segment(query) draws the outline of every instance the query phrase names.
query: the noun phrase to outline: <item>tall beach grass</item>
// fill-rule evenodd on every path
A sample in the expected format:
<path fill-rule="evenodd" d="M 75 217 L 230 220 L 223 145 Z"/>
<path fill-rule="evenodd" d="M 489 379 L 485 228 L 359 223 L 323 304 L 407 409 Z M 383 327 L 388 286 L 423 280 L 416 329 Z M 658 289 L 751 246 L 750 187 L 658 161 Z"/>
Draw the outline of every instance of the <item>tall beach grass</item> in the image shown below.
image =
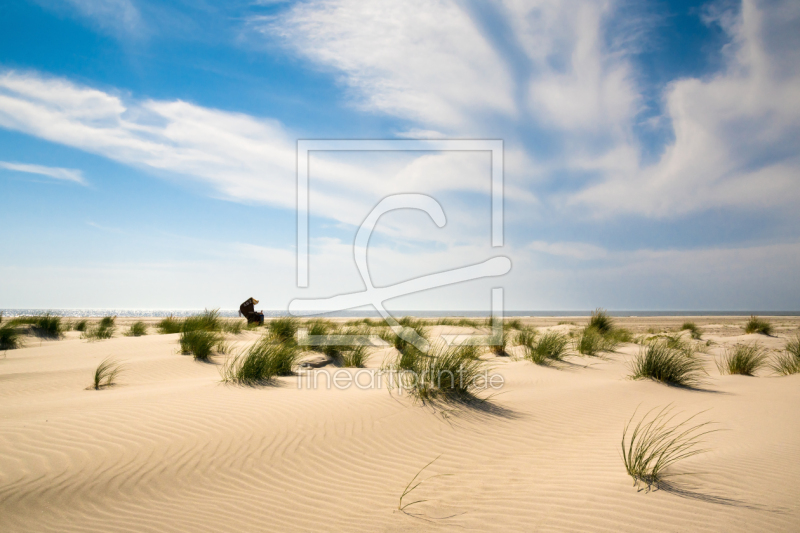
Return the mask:
<path fill-rule="evenodd" d="M 752 376 L 761 368 L 767 364 L 768 356 L 768 352 L 756 343 L 750 344 L 738 344 L 730 348 L 726 348 L 724 353 L 717 359 L 716 364 L 721 374 L 734 374 L 748 376 Z"/>
<path fill-rule="evenodd" d="M 696 448 L 702 441 L 702 437 L 716 430 L 708 429 L 710 422 L 695 424 L 690 423 L 697 415 L 692 416 L 678 423 L 674 422 L 676 416 L 669 405 L 651 416 L 655 409 L 649 411 L 631 428 L 636 412 L 624 427 L 621 444 L 622 455 L 626 471 L 634 480 L 634 484 L 643 483 L 649 489 L 660 484 L 669 474 L 668 469 L 679 461 L 702 453 L 706 450 Z"/>
<path fill-rule="evenodd" d="M 772 325 L 767 321 L 762 319 L 752 314 L 745 326 L 745 333 L 750 334 L 754 333 L 761 334 L 769 336 L 772 334 Z"/>
<path fill-rule="evenodd" d="M 800 334 L 795 334 L 795 337 L 788 340 L 787 341 L 783 352 L 777 356 L 775 361 L 771 365 L 772 369 L 779 375 L 788 375 L 800 373 Z"/>
<path fill-rule="evenodd" d="M 137 321 L 130 326 L 128 331 L 123 334 L 129 336 L 133 336 L 135 337 L 147 335 L 147 325 L 142 321 Z"/>
<path fill-rule="evenodd" d="M 103 388 L 109 387 L 115 384 L 115 380 L 122 370 L 122 364 L 115 361 L 110 358 L 107 358 L 99 364 L 94 373 L 92 388 L 96 390 Z"/>
<path fill-rule="evenodd" d="M 666 341 L 659 341 L 641 347 L 638 354 L 631 364 L 631 379 L 651 379 L 669 385 L 685 387 L 695 387 L 701 384 L 706 373 L 700 361 L 681 350 L 670 346 Z"/>
<path fill-rule="evenodd" d="M 222 381 L 246 385 L 254 385 L 265 384 L 277 376 L 293 375 L 293 368 L 296 364 L 300 353 L 296 345 L 289 343 L 276 343 L 271 336 L 267 335 L 229 359 L 221 368 Z"/>

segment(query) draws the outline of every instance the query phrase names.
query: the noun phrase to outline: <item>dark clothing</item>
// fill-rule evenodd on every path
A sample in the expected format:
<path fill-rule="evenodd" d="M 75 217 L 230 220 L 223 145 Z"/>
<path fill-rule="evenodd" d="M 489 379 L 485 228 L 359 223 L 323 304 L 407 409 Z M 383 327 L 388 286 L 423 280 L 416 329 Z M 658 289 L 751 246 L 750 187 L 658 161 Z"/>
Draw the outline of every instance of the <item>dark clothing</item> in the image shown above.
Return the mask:
<path fill-rule="evenodd" d="M 254 303 L 252 298 L 250 298 L 240 305 L 240 314 L 246 318 L 248 323 L 259 322 L 257 323 L 263 324 L 264 320 L 264 316 L 263 313 L 257 313 L 254 309 Z"/>

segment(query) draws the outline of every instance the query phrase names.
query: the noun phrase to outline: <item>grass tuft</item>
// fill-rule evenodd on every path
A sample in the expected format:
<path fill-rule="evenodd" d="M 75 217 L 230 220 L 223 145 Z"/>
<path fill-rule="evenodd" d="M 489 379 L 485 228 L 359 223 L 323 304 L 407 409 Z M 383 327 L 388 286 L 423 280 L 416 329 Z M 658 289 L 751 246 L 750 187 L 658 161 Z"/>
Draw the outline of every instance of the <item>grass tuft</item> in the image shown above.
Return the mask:
<path fill-rule="evenodd" d="M 769 336 L 772 334 L 772 327 L 770 323 L 755 316 L 751 315 L 750 319 L 748 321 L 745 326 L 745 334 L 757 333 Z"/>
<path fill-rule="evenodd" d="M 274 340 L 281 342 L 293 341 L 298 328 L 298 320 L 293 317 L 284 317 L 271 320 L 269 323 L 269 331 Z"/>
<path fill-rule="evenodd" d="M 774 371 L 781 375 L 787 375 L 800 373 L 800 334 L 796 334 L 794 338 L 787 341 L 783 352 L 777 358 L 776 362 L 771 365 Z"/>
<path fill-rule="evenodd" d="M 183 331 L 179 339 L 182 354 L 188 355 L 192 354 L 195 360 L 204 361 L 208 361 L 215 347 L 220 341 L 220 336 L 214 331 L 199 330 Z"/>
<path fill-rule="evenodd" d="M 122 364 L 107 358 L 96 368 L 92 387 L 96 390 L 114 385 L 116 377 L 122 370 Z"/>
<path fill-rule="evenodd" d="M 367 357 L 366 346 L 362 345 L 351 347 L 351 349 L 340 352 L 341 356 L 341 364 L 343 367 L 360 368 L 364 368 Z"/>
<path fill-rule="evenodd" d="M 398 386 L 406 390 L 416 399 L 424 403 L 436 400 L 455 401 L 468 403 L 476 399 L 475 390 L 484 369 L 484 361 L 475 357 L 475 347 L 471 345 L 448 346 L 443 343 L 435 343 L 426 354 L 410 344 L 390 368 L 397 373 Z"/>
<path fill-rule="evenodd" d="M 684 322 L 681 327 L 681 331 L 688 330 L 692 338 L 692 339 L 699 340 L 701 339 L 701 333 L 697 325 L 693 322 Z"/>
<path fill-rule="evenodd" d="M 91 340 L 109 339 L 113 336 L 115 329 L 115 317 L 105 317 L 95 326 L 87 326 L 81 337 Z"/>
<path fill-rule="evenodd" d="M 587 327 L 593 328 L 598 332 L 603 335 L 610 333 L 614 329 L 614 325 L 613 321 L 606 311 L 598 307 L 592 314 Z"/>
<path fill-rule="evenodd" d="M 598 330 L 593 327 L 586 327 L 581 330 L 575 340 L 575 348 L 578 353 L 585 355 L 594 356 L 603 351 L 613 351 L 618 343 L 612 336 L 604 336 Z"/>
<path fill-rule="evenodd" d="M 567 348 L 569 340 L 566 336 L 557 332 L 548 332 L 539 338 L 533 337 L 525 344 L 525 357 L 529 360 L 536 364 L 545 365 L 562 361 L 568 352 Z"/>
<path fill-rule="evenodd" d="M 703 453 L 705 450 L 697 448 L 703 436 L 716 430 L 705 429 L 711 422 L 693 425 L 689 423 L 697 416 L 697 414 L 679 423 L 671 425 L 676 415 L 672 414 L 672 408 L 667 406 L 648 419 L 654 410 L 648 411 L 638 422 L 628 438 L 629 430 L 637 413 L 635 413 L 624 427 L 621 444 L 623 460 L 627 473 L 634 479 L 634 485 L 645 483 L 648 489 L 659 484 L 668 476 L 667 469 L 678 461 Z"/>
<path fill-rule="evenodd" d="M 228 360 L 223 366 L 221 370 L 223 381 L 247 385 L 265 384 L 277 376 L 293 375 L 293 368 L 296 363 L 300 353 L 297 347 L 290 343 L 274 343 L 270 335 L 266 335 L 258 341 Z"/>
<path fill-rule="evenodd" d="M 172 315 L 164 318 L 158 323 L 157 327 L 158 331 L 162 334 L 171 334 L 180 333 L 182 329 L 182 321 Z"/>
<path fill-rule="evenodd" d="M 725 353 L 717 360 L 716 364 L 721 374 L 735 374 L 749 376 L 753 376 L 755 372 L 767 363 L 768 354 L 766 350 L 755 343 L 752 344 L 738 344 L 731 348 L 726 348 Z"/>
<path fill-rule="evenodd" d="M 124 333 L 124 335 L 129 336 L 133 336 L 135 337 L 147 335 L 147 326 L 143 321 L 138 321 L 133 324 L 129 328 L 128 332 Z"/>
<path fill-rule="evenodd" d="M 22 337 L 18 328 L 13 323 L 7 322 L 7 323 L 0 325 L 0 350 L 18 349 L 22 344 Z"/>
<path fill-rule="evenodd" d="M 206 309 L 202 314 L 188 317 L 182 321 L 181 328 L 181 332 L 186 333 L 196 331 L 216 332 L 222 330 L 222 322 L 217 309 L 211 310 Z"/>
<path fill-rule="evenodd" d="M 226 320 L 220 322 L 222 332 L 233 334 L 236 335 L 240 335 L 247 322 L 240 319 L 233 319 L 231 320 Z"/>
<path fill-rule="evenodd" d="M 87 328 L 88 324 L 88 320 L 86 319 L 82 319 L 80 320 L 79 320 L 73 324 L 73 329 L 76 331 L 81 332 L 85 332 Z"/>
<path fill-rule="evenodd" d="M 706 374 L 700 361 L 688 355 L 682 350 L 669 346 L 668 341 L 658 341 L 645 346 L 641 346 L 640 350 L 631 367 L 631 379 L 650 379 L 670 385 L 686 387 L 694 387 L 702 384 L 702 377 Z"/>

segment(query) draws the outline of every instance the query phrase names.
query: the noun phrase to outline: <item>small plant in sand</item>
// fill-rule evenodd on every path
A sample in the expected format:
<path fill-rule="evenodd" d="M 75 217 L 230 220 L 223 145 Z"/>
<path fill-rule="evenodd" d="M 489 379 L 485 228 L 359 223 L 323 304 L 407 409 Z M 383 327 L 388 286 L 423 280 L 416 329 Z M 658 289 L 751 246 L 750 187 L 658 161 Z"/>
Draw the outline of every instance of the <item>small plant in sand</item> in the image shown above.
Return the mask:
<path fill-rule="evenodd" d="M 241 334 L 247 322 L 239 319 L 233 319 L 231 320 L 227 320 L 221 321 L 221 330 L 226 333 L 237 335 Z"/>
<path fill-rule="evenodd" d="M 415 399 L 424 403 L 437 400 L 467 402 L 476 399 L 475 392 L 484 369 L 484 361 L 474 356 L 476 352 L 475 346 L 467 344 L 463 345 L 449 346 L 443 343 L 437 343 L 426 353 L 410 345 L 400 354 L 394 364 L 390 365 L 389 369 L 395 372 L 398 386 L 409 392 Z"/>
<path fill-rule="evenodd" d="M 567 348 L 569 341 L 566 336 L 557 332 L 548 332 L 538 338 L 532 339 L 529 343 L 524 345 L 526 358 L 536 364 L 543 365 L 548 365 L 553 363 L 562 361 L 568 352 Z"/>
<path fill-rule="evenodd" d="M 96 326 L 87 327 L 81 337 L 91 340 L 111 339 L 115 331 L 115 321 L 116 317 L 103 317 Z"/>
<path fill-rule="evenodd" d="M 748 321 L 745 326 L 745 333 L 750 334 L 754 333 L 761 334 L 769 336 L 772 334 L 772 327 L 770 323 L 755 316 L 751 315 L 750 319 Z"/>
<path fill-rule="evenodd" d="M 731 348 L 726 348 L 724 353 L 716 362 L 718 368 L 721 374 L 735 374 L 749 376 L 753 376 L 756 371 L 767 364 L 768 355 L 767 351 L 756 343 L 751 344 L 738 344 Z"/>
<path fill-rule="evenodd" d="M 662 340 L 641 347 L 631 366 L 631 379 L 650 379 L 670 385 L 686 387 L 695 387 L 702 384 L 705 373 L 701 362 L 680 349 L 670 347 L 668 342 Z"/>
<path fill-rule="evenodd" d="M 211 310 L 206 309 L 202 314 L 191 316 L 184 319 L 181 325 L 181 331 L 186 332 L 199 331 L 216 332 L 222 330 L 222 322 L 217 309 Z"/>
<path fill-rule="evenodd" d="M 61 317 L 47 313 L 42 315 L 21 317 L 15 318 L 7 323 L 11 325 L 30 325 L 30 332 L 39 337 L 56 339 L 61 337 L 66 328 L 62 321 Z"/>
<path fill-rule="evenodd" d="M 88 320 L 86 319 L 82 319 L 77 321 L 72 325 L 72 329 L 79 332 L 85 332 L 88 326 Z"/>
<path fill-rule="evenodd" d="M 701 333 L 697 325 L 693 322 L 684 322 L 681 327 L 682 332 L 688 330 L 692 338 L 692 339 L 699 340 L 701 339 Z"/>
<path fill-rule="evenodd" d="M 679 461 L 707 451 L 696 447 L 702 442 L 702 437 L 716 430 L 707 429 L 711 422 L 696 424 L 690 423 L 698 414 L 676 424 L 672 423 L 677 415 L 672 413 L 672 408 L 668 406 L 651 416 L 655 409 L 648 411 L 638 422 L 629 435 L 629 431 L 636 416 L 636 412 L 624 427 L 621 445 L 624 464 L 627 472 L 634 479 L 634 485 L 645 483 L 647 488 L 656 487 L 669 475 L 667 469 Z"/>
<path fill-rule="evenodd" d="M 361 345 L 359 346 L 352 346 L 350 349 L 339 352 L 341 365 L 344 367 L 359 368 L 363 368 L 365 365 L 367 357 L 367 350 L 366 346 Z"/>
<path fill-rule="evenodd" d="M 602 335 L 598 330 L 593 327 L 585 327 L 578 335 L 575 339 L 575 348 L 578 353 L 585 355 L 594 356 L 603 351 L 613 351 L 618 343 L 613 338 Z"/>
<path fill-rule="evenodd" d="M 524 327 L 519 319 L 511 319 L 505 321 L 504 327 L 510 329 L 519 330 L 517 331 L 524 329 Z"/>
<path fill-rule="evenodd" d="M 22 344 L 21 334 L 18 328 L 13 323 L 7 322 L 4 324 L 0 325 L 0 350 L 18 349 Z"/>
<path fill-rule="evenodd" d="M 137 321 L 131 325 L 128 331 L 123 334 L 129 336 L 133 336 L 135 337 L 147 335 L 147 325 L 142 321 Z"/>
<path fill-rule="evenodd" d="M 411 501 L 413 502 L 404 502 L 404 498 L 408 496 L 416 489 L 425 482 L 438 477 L 443 477 L 451 474 L 442 474 L 434 475 L 424 479 L 417 480 L 422 473 L 437 460 L 442 456 L 440 455 L 421 468 L 406 486 L 400 497 L 397 510 L 401 511 L 405 513 L 407 508 L 413 505 L 427 501 L 426 499 Z"/>
<path fill-rule="evenodd" d="M 282 317 L 270 321 L 268 326 L 270 334 L 274 340 L 281 342 L 294 341 L 298 326 L 298 319 L 291 317 Z"/>
<path fill-rule="evenodd" d="M 331 331 L 335 329 L 333 323 L 327 320 L 321 319 L 312 319 L 304 324 L 308 331 L 308 336 L 322 336 L 327 335 Z M 351 321 L 356 323 L 352 325 L 359 325 L 362 323 L 358 321 Z"/>
<path fill-rule="evenodd" d="M 94 378 L 92 388 L 99 391 L 102 388 L 109 387 L 115 384 L 115 379 L 122 370 L 122 364 L 107 358 L 97 367 L 94 374 Z"/>
<path fill-rule="evenodd" d="M 776 360 L 771 366 L 774 371 L 781 375 L 788 375 L 800 373 L 800 334 L 796 334 L 794 338 L 787 341 L 783 352 L 777 356 Z"/>
<path fill-rule="evenodd" d="M 221 370 L 223 381 L 247 385 L 265 384 L 275 377 L 291 375 L 300 353 L 297 347 L 290 343 L 277 343 L 273 341 L 270 335 L 266 335 L 249 347 L 229 359 L 223 366 Z"/>
<path fill-rule="evenodd" d="M 598 307 L 591 315 L 590 319 L 587 325 L 588 328 L 593 328 L 602 335 L 606 335 L 612 331 L 614 327 L 613 321 L 606 311 Z"/>
<path fill-rule="evenodd" d="M 208 361 L 215 347 L 220 341 L 220 337 L 215 331 L 197 330 L 182 332 L 179 339 L 181 352 L 185 355 L 193 355 L 195 360 L 204 361 Z"/>
<path fill-rule="evenodd" d="M 508 356 L 508 349 L 510 342 L 509 328 L 503 327 L 499 335 L 493 335 L 490 347 L 490 351 L 497 356 Z"/>
<path fill-rule="evenodd" d="M 516 336 L 515 341 L 517 345 L 525 347 L 533 345 L 538 334 L 537 330 L 531 327 L 527 327 L 519 331 Z"/>
<path fill-rule="evenodd" d="M 157 328 L 160 334 L 171 334 L 180 333 L 182 330 L 182 321 L 178 318 L 177 318 L 172 315 L 168 315 L 170 316 L 164 318 L 158 323 Z"/>

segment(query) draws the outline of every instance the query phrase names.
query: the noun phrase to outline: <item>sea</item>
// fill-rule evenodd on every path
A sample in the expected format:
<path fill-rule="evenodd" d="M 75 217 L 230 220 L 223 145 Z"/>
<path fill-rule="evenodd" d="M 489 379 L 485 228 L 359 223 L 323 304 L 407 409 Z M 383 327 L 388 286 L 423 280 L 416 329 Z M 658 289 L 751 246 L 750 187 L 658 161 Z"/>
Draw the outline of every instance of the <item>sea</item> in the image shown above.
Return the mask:
<path fill-rule="evenodd" d="M 53 309 L 31 309 L 0 309 L 0 313 L 3 317 L 32 316 L 48 313 L 64 317 L 101 317 L 106 316 L 129 317 L 164 317 L 168 316 L 183 317 L 201 314 L 204 309 L 135 309 L 113 308 Z M 703 316 L 800 316 L 800 311 L 750 310 L 605 310 L 609 315 L 619 317 Z M 488 311 L 442 310 L 389 310 L 393 316 L 438 317 L 488 317 L 492 313 Z M 593 310 L 543 310 L 509 311 L 503 311 L 504 317 L 573 317 L 590 316 Z M 373 310 L 349 310 L 325 313 L 314 315 L 336 318 L 364 317 L 378 318 L 379 314 Z M 217 309 L 221 317 L 239 317 L 238 310 L 226 309 Z M 288 311 L 264 310 L 265 317 L 276 317 L 289 316 Z"/>

